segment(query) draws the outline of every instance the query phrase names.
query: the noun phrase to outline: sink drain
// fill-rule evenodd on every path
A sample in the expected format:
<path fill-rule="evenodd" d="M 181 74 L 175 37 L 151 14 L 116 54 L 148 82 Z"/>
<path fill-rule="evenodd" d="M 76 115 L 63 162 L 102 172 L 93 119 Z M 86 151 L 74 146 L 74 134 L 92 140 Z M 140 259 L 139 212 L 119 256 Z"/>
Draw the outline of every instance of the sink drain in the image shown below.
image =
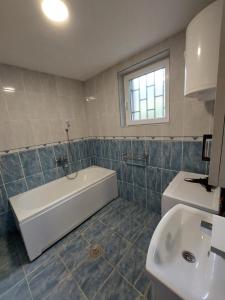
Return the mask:
<path fill-rule="evenodd" d="M 187 262 L 191 263 L 195 263 L 196 259 L 193 253 L 192 253 L 188 251 L 183 251 L 182 254 L 183 257 Z"/>
<path fill-rule="evenodd" d="M 89 249 L 89 256 L 93 258 L 96 258 L 103 255 L 103 250 L 101 246 L 99 245 L 92 245 Z"/>

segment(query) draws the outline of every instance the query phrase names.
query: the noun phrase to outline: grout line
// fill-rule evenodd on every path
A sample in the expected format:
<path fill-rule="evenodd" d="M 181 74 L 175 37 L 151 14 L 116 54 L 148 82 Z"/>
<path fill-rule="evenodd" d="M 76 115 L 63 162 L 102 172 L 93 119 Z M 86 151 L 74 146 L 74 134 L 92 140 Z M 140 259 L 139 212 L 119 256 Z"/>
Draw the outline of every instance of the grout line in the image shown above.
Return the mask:
<path fill-rule="evenodd" d="M 42 165 L 39 153 L 38 149 L 36 150 L 38 158 L 40 164 L 41 172 L 43 177 L 43 181 L 45 184 L 44 174 Z"/>
<path fill-rule="evenodd" d="M 24 178 L 20 178 L 20 179 L 24 179 L 25 181 L 26 186 L 27 190 L 29 190 L 28 187 L 27 181 L 26 180 L 25 173 L 22 163 L 19 151 L 18 154 L 18 155 L 21 167 Z"/>

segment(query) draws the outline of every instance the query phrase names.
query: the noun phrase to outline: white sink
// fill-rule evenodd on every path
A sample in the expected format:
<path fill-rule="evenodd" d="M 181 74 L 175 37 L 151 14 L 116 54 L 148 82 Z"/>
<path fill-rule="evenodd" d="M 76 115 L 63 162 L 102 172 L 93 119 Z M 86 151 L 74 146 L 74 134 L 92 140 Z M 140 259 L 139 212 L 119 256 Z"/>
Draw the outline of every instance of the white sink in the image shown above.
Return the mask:
<path fill-rule="evenodd" d="M 225 300 L 225 259 L 209 251 L 211 246 L 211 231 L 200 226 L 202 220 L 211 223 L 212 221 L 212 214 L 180 204 L 175 206 L 162 218 L 155 231 L 151 240 L 147 256 L 146 269 L 151 275 L 179 297 L 186 300 L 198 300 L 202 299 L 213 300 Z M 196 261 L 191 263 L 186 261 L 182 256 L 183 251 L 188 251 L 194 254 Z M 221 238 L 224 238 L 224 232 L 221 232 Z"/>

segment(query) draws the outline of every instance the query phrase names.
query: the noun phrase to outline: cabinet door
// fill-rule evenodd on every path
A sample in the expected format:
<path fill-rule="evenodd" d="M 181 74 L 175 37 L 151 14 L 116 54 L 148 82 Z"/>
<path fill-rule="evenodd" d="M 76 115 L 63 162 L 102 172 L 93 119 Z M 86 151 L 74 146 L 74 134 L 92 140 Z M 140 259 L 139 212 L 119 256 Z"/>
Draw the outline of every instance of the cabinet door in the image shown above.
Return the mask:
<path fill-rule="evenodd" d="M 225 122 L 224 124 L 225 116 L 225 5 L 223 5 L 223 14 L 221 32 L 220 50 L 219 57 L 219 63 L 217 83 L 217 88 L 215 104 L 214 113 L 214 125 L 212 146 L 210 162 L 209 179 L 209 183 L 215 186 L 225 187 Z"/>

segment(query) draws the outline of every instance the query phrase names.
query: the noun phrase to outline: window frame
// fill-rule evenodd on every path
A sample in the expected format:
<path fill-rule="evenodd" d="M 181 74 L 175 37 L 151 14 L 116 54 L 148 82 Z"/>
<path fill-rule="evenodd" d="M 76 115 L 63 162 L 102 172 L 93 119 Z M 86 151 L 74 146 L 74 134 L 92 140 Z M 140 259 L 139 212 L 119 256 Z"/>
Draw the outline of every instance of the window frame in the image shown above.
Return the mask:
<path fill-rule="evenodd" d="M 169 58 L 166 58 L 139 69 L 130 73 L 125 75 L 123 79 L 124 81 L 124 96 L 125 106 L 126 122 L 126 126 L 142 125 L 147 124 L 152 124 L 165 123 L 169 122 Z M 132 120 L 131 117 L 132 114 L 130 96 L 130 91 L 129 82 L 133 79 L 161 69 L 161 68 L 165 68 L 165 117 L 163 118 L 150 119 L 138 120 Z"/>

